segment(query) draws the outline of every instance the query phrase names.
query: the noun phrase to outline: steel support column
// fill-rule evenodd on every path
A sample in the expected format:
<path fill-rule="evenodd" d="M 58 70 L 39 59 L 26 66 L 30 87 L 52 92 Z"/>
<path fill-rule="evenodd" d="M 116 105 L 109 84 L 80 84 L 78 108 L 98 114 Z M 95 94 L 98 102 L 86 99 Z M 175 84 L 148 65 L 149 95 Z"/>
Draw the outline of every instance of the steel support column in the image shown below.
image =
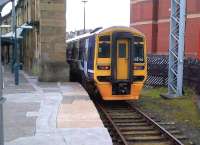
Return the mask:
<path fill-rule="evenodd" d="M 171 0 L 171 8 L 170 27 L 170 34 L 169 61 L 168 83 L 168 96 L 172 98 L 180 96 L 184 95 L 183 94 L 183 74 L 184 54 L 184 48 L 185 43 L 184 41 L 185 37 L 185 33 L 186 13 L 186 0 Z"/>
<path fill-rule="evenodd" d="M 19 52 L 18 48 L 17 35 L 17 28 L 16 17 L 15 4 L 15 0 L 11 0 L 12 2 L 12 25 L 14 36 L 13 40 L 14 38 L 13 57 L 12 68 L 12 72 L 14 72 L 15 80 L 15 85 L 19 85 Z"/>
<path fill-rule="evenodd" d="M 1 55 L 2 50 L 1 37 L 1 32 L 2 32 L 0 29 L 0 145 L 4 145 L 4 133 L 3 118 L 3 104 L 5 100 L 3 97 L 3 78 L 2 63 L 2 53 Z M 2 22 L 1 12 L 0 10 L 0 26 Z"/>
<path fill-rule="evenodd" d="M 12 32 L 14 32 L 15 26 L 14 22 L 15 23 L 14 21 L 15 13 L 14 9 L 15 11 L 15 7 L 14 0 L 10 0 L 12 1 L 12 17 L 11 21 L 12 25 L 11 23 L 12 27 Z M 14 53 L 14 43 L 12 45 L 12 49 L 10 59 L 11 57 L 11 64 L 10 62 L 11 68 L 11 72 L 14 73 L 14 66 L 15 60 L 14 56 L 15 58 Z M 12 38 L 12 42 L 14 42 L 14 38 L 13 36 Z"/>

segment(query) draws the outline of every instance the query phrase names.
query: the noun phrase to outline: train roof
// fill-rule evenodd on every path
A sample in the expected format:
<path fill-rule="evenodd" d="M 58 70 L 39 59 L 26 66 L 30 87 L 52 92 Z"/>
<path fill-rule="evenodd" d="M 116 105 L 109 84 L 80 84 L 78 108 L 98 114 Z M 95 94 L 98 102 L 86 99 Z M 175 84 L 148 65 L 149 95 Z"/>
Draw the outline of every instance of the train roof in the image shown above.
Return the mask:
<path fill-rule="evenodd" d="M 136 29 L 131 27 L 122 26 L 111 26 L 113 27 L 103 28 L 98 28 L 89 33 L 86 33 L 82 35 L 76 37 L 66 40 L 66 44 L 67 43 L 79 40 L 80 39 L 86 38 L 94 35 L 97 34 L 107 31 L 111 30 L 112 29 L 131 29 L 129 28 L 133 29 L 131 30 L 139 34 L 144 36 L 144 34 Z"/>

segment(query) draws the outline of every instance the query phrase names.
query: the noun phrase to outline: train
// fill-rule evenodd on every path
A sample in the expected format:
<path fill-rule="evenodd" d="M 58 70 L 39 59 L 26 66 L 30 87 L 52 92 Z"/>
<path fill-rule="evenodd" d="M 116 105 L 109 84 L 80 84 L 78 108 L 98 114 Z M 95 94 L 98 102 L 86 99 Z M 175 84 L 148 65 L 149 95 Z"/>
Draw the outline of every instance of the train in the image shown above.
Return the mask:
<path fill-rule="evenodd" d="M 103 100 L 138 100 L 145 81 L 147 77 L 147 60 L 146 39 L 144 34 L 137 30 L 133 28 L 122 26 L 115 26 L 107 28 L 98 28 L 89 33 L 84 34 L 67 40 L 67 48 L 66 55 L 67 61 L 70 67 L 70 81 L 77 81 L 81 82 L 83 86 L 90 94 L 98 92 Z"/>

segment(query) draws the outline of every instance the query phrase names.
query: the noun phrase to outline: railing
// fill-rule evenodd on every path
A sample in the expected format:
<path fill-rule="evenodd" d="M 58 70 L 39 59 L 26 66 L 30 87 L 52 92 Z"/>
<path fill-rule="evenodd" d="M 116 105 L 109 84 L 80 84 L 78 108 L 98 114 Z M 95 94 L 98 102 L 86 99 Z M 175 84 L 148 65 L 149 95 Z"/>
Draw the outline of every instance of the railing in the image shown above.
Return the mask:
<path fill-rule="evenodd" d="M 146 82 L 146 86 L 156 86 L 154 87 L 161 86 L 167 86 L 168 76 L 168 60 L 167 56 L 163 56 L 159 55 L 159 56 L 152 55 L 148 57 L 148 77 Z"/>
<path fill-rule="evenodd" d="M 148 77 L 146 82 L 146 86 L 167 86 L 168 80 L 168 56 L 158 55 L 150 55 L 148 58 Z M 187 85 L 196 90 L 196 93 L 200 95 L 200 61 L 195 59 L 186 59 L 184 62 L 184 84 Z"/>

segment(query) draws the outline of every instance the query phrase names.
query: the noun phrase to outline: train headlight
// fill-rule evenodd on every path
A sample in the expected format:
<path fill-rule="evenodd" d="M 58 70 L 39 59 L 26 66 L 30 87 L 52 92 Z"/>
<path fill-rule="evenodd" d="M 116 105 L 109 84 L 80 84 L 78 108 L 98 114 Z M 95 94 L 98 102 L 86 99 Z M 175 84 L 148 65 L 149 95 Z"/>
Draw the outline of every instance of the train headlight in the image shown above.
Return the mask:
<path fill-rule="evenodd" d="M 97 69 L 100 70 L 110 70 L 110 66 L 97 66 Z"/>
<path fill-rule="evenodd" d="M 136 70 L 144 70 L 146 68 L 143 66 L 133 66 L 133 69 Z"/>

